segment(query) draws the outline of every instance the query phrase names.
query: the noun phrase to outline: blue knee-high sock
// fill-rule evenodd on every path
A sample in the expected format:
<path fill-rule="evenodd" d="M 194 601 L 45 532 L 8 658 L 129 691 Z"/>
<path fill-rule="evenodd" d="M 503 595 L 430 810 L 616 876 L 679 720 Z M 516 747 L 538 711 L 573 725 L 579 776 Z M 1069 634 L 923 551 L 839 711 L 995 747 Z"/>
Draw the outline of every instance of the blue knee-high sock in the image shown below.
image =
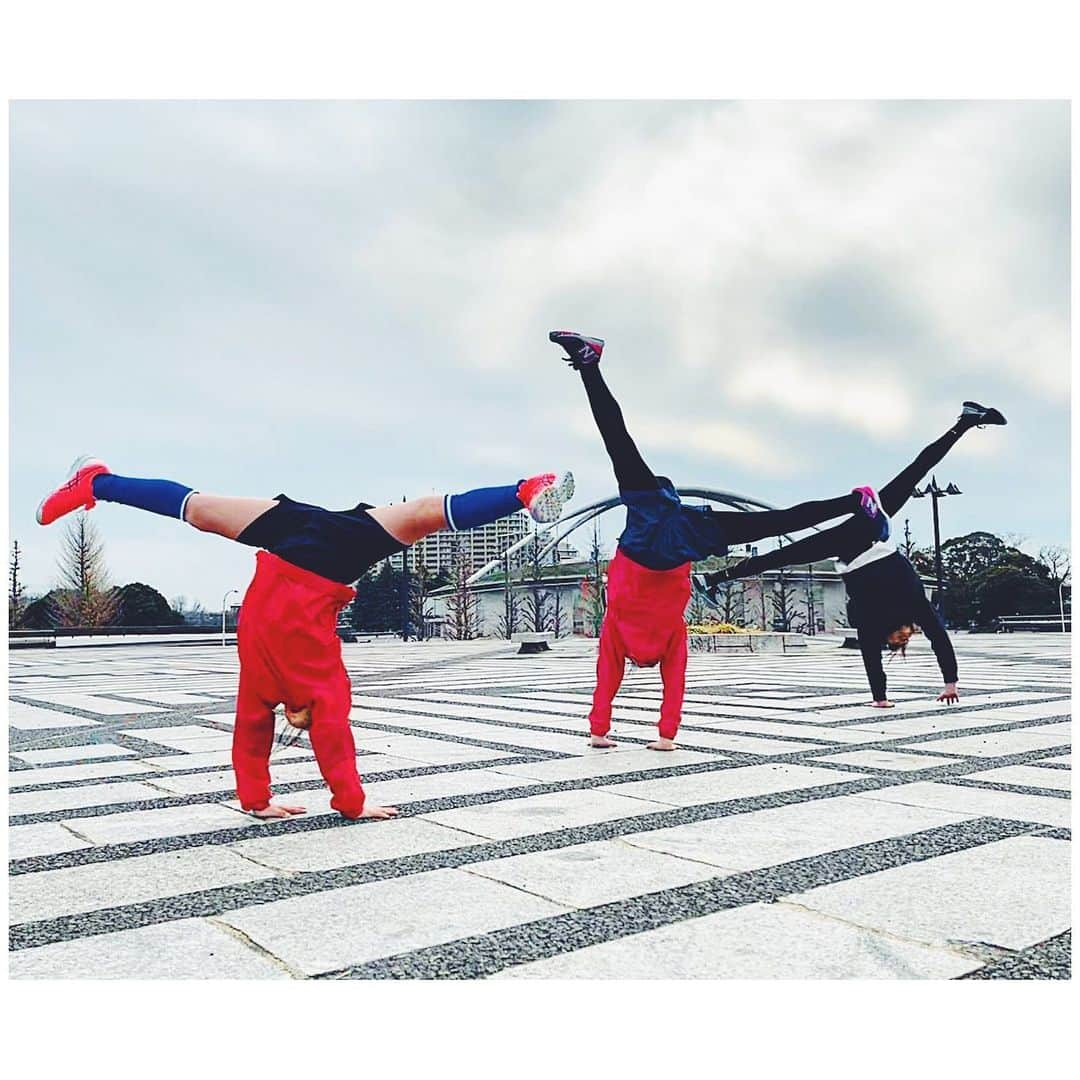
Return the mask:
<path fill-rule="evenodd" d="M 195 492 L 189 487 L 169 480 L 129 478 L 106 473 L 93 478 L 93 494 L 96 499 L 131 506 L 165 516 L 183 520 L 187 498 Z"/>
<path fill-rule="evenodd" d="M 444 511 L 449 529 L 456 531 L 463 531 L 493 522 L 523 509 L 523 505 L 517 493 L 523 480 L 511 485 L 471 490 L 460 494 L 444 496 Z"/>

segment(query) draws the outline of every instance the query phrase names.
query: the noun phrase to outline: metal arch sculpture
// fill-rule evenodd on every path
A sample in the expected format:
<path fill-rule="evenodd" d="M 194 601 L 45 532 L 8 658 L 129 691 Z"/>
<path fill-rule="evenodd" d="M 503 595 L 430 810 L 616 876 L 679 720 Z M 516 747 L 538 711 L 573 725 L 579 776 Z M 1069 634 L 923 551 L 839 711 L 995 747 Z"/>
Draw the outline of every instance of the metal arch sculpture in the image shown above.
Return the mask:
<path fill-rule="evenodd" d="M 579 528 L 613 508 L 622 505 L 620 496 L 613 496 L 582 507 L 539 529 L 536 535 L 552 532 L 568 525 L 552 539 L 547 540 L 538 553 L 538 558 L 543 558 L 567 537 Z M 771 510 L 776 508 L 769 503 L 735 493 L 695 486 L 675 488 L 680 496 L 701 498 L 747 512 L 751 509 Z M 498 559 L 491 561 L 472 574 L 465 582 L 466 586 L 475 584 L 491 573 L 502 568 L 507 557 L 533 541 L 533 535 L 529 535 L 511 545 Z"/>

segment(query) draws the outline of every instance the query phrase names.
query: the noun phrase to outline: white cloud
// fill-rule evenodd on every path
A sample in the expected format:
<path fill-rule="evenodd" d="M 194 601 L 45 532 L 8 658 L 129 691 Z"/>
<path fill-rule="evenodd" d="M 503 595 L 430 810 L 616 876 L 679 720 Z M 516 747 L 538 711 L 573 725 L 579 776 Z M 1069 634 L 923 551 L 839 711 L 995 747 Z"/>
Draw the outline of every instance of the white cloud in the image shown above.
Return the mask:
<path fill-rule="evenodd" d="M 1062 419 L 1068 395 L 1068 106 L 1063 103 L 601 103 L 41 103 L 18 103 L 13 114 L 13 531 L 30 550 L 39 490 L 83 447 L 114 456 L 119 464 L 243 494 L 280 490 L 341 505 L 346 495 L 376 502 L 550 461 L 571 466 L 599 498 L 611 482 L 580 388 L 545 337 L 550 327 L 569 324 L 609 339 L 604 369 L 648 458 L 686 484 L 728 470 L 746 492 L 784 503 L 846 484 L 852 461 L 901 460 L 972 395 L 1009 413 L 1010 460 L 1065 461 Z M 1063 520 L 1060 497 L 1047 495 L 1045 520 Z"/>

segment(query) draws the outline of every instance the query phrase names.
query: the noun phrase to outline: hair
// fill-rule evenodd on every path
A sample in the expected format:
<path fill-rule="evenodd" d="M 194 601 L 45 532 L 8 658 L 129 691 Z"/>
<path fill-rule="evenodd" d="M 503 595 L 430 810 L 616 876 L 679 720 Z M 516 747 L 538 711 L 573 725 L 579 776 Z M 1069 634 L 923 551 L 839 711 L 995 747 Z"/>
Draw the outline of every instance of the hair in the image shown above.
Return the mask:
<path fill-rule="evenodd" d="M 888 640 L 889 635 L 899 630 L 909 627 L 914 631 L 917 627 L 914 622 L 908 620 L 894 627 L 886 632 L 885 639 L 885 646 L 893 656 L 898 653 L 906 660 L 906 651 L 907 643 L 899 644 L 894 643 Z"/>

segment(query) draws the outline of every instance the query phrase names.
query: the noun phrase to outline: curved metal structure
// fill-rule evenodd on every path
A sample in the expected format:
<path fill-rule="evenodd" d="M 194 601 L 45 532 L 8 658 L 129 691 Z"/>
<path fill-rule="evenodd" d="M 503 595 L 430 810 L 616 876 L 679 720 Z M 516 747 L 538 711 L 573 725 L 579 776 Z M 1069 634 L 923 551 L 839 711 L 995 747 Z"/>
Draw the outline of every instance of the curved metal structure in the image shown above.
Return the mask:
<path fill-rule="evenodd" d="M 622 504 L 620 496 L 614 496 L 584 506 L 543 527 L 536 535 L 562 529 L 553 538 L 546 541 L 537 555 L 542 559 L 567 537 L 581 527 L 608 511 Z M 693 486 L 675 488 L 680 496 L 705 499 L 743 511 L 776 509 L 771 504 L 743 495 L 709 488 Z M 509 547 L 499 558 L 488 563 L 467 579 L 466 585 L 474 584 L 503 567 L 505 558 L 533 542 L 533 535 L 529 535 Z"/>

